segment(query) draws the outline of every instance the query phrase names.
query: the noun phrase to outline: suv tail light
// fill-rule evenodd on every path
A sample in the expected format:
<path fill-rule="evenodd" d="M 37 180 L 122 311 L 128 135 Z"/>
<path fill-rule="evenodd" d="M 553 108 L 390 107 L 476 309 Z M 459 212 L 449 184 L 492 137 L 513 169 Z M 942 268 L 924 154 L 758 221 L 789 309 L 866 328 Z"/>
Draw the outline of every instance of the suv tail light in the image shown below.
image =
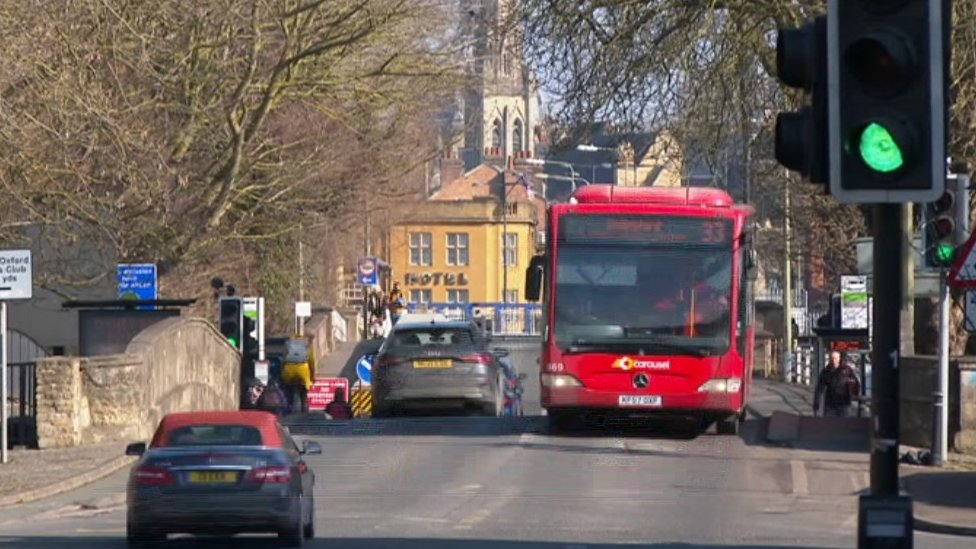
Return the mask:
<path fill-rule="evenodd" d="M 487 364 L 491 363 L 493 359 L 492 355 L 487 353 L 475 353 L 462 356 L 460 360 L 466 362 L 471 362 Z"/>
<path fill-rule="evenodd" d="M 408 358 L 392 356 L 381 356 L 377 361 L 375 365 L 377 367 L 388 367 L 408 362 L 411 360 Z"/>
<path fill-rule="evenodd" d="M 287 484 L 290 480 L 290 469 L 285 466 L 271 466 L 269 467 L 263 467 L 253 468 L 247 475 L 247 480 L 253 482 L 272 484 Z"/>
<path fill-rule="evenodd" d="M 159 486 L 171 484 L 174 479 L 172 472 L 167 468 L 163 467 L 142 465 L 135 470 L 135 479 L 138 484 L 148 486 Z"/>

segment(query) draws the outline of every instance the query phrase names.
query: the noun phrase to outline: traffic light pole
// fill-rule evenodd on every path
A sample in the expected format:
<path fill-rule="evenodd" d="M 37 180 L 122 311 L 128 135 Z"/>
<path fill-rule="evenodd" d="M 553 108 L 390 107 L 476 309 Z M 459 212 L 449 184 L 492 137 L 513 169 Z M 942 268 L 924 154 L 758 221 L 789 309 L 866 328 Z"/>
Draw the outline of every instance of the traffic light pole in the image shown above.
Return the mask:
<path fill-rule="evenodd" d="M 939 299 L 939 314 L 938 385 L 933 396 L 933 423 L 932 452 L 934 465 L 942 466 L 947 458 L 948 450 L 948 407 L 947 403 L 949 370 L 949 342 L 950 300 L 947 269 L 942 268 L 940 272 Z"/>
<path fill-rule="evenodd" d="M 903 249 L 905 245 L 903 238 L 905 220 L 900 203 L 874 204 L 873 213 L 874 244 L 873 265 L 874 298 L 873 302 L 872 395 L 871 403 L 872 427 L 870 463 L 870 495 L 861 496 L 859 503 L 858 548 L 913 548 L 913 529 L 911 499 L 899 494 L 898 452 L 899 448 L 899 377 L 901 296 L 903 272 L 901 266 Z"/>

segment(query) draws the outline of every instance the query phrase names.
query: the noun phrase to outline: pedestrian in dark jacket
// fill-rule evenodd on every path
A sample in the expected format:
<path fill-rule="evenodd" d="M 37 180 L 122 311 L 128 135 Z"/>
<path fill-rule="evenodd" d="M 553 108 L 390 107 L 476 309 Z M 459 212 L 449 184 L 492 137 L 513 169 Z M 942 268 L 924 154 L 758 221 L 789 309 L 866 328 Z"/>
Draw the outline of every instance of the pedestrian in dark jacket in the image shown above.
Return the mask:
<path fill-rule="evenodd" d="M 813 410 L 815 416 L 818 412 L 823 399 L 823 416 L 852 417 L 852 403 L 860 396 L 860 383 L 853 368 L 843 360 L 843 354 L 837 351 L 833 351 L 830 356 L 830 362 L 820 375 L 815 389 Z"/>
<path fill-rule="evenodd" d="M 353 416 L 353 410 L 346 401 L 345 393 L 344 389 L 340 387 L 335 390 L 334 399 L 326 406 L 325 413 L 327 414 L 333 419 L 351 419 Z"/>

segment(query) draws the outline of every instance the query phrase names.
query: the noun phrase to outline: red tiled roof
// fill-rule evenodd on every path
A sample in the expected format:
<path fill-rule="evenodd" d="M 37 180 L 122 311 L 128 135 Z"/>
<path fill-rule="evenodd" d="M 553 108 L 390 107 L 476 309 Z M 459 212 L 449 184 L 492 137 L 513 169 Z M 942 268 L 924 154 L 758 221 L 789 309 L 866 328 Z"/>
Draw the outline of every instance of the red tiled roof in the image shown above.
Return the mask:
<path fill-rule="evenodd" d="M 491 184 L 499 175 L 498 171 L 486 165 L 480 165 L 461 177 L 444 185 L 437 191 L 431 195 L 430 200 L 441 201 L 469 200 L 480 197 L 489 197 L 491 193 Z"/>

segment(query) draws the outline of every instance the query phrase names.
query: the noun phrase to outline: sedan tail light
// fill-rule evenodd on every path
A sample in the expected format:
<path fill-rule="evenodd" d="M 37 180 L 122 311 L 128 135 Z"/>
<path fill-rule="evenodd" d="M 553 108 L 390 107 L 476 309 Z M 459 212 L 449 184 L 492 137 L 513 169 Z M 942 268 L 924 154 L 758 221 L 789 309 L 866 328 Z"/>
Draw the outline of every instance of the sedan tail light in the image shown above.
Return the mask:
<path fill-rule="evenodd" d="M 491 363 L 493 359 L 492 355 L 487 353 L 474 353 L 460 357 L 460 360 L 464 362 L 471 362 L 487 364 Z"/>
<path fill-rule="evenodd" d="M 290 468 L 283 466 L 273 466 L 269 467 L 260 467 L 251 469 L 247 476 L 247 481 L 269 484 L 287 484 L 290 480 Z"/>
<path fill-rule="evenodd" d="M 135 472 L 135 479 L 138 484 L 149 486 L 159 486 L 171 484 L 174 479 L 172 472 L 168 468 L 162 467 L 144 465 L 137 468 Z"/>

